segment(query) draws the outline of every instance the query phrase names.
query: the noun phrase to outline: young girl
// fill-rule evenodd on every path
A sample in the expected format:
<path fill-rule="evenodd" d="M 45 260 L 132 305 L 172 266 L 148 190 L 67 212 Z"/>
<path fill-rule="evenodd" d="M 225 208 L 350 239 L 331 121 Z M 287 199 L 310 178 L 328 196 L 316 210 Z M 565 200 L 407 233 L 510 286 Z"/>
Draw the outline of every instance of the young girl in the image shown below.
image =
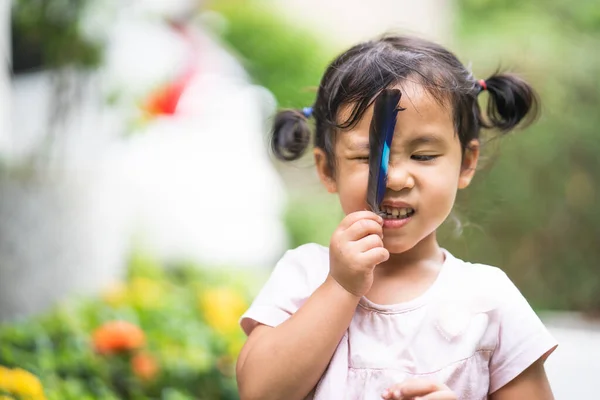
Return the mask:
<path fill-rule="evenodd" d="M 352 47 L 332 62 L 321 81 L 314 108 L 279 112 L 274 124 L 273 149 L 282 160 L 298 159 L 309 143 L 308 118 L 315 118 L 314 157 L 319 178 L 329 192 L 337 193 L 345 216 L 333 234 L 328 248 L 309 243 L 286 253 L 240 323 L 249 337 L 237 362 L 237 378 L 241 399 L 433 399 L 551 400 L 553 396 L 542 364 L 557 345 L 520 292 L 499 268 L 460 261 L 438 245 L 436 231 L 451 211 L 458 189 L 466 188 L 472 180 L 479 157 L 479 136 L 481 128 L 496 128 L 503 133 L 536 117 L 537 101 L 532 87 L 514 75 L 498 74 L 478 82 L 452 53 L 437 45 L 417 38 L 391 36 Z M 399 89 L 402 95 L 390 150 L 386 190 L 381 206 L 383 217 L 367 210 L 366 196 L 369 173 L 369 131 L 375 98 L 385 89 Z M 484 90 L 490 94 L 485 117 L 478 106 L 478 95 Z"/>

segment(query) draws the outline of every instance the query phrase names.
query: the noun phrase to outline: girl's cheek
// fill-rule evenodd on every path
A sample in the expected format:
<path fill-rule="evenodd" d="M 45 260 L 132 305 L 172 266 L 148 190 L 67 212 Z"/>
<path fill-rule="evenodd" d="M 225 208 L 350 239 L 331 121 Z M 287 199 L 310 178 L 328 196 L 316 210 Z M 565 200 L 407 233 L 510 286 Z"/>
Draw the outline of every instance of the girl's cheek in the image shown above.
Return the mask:
<path fill-rule="evenodd" d="M 348 168 L 340 169 L 338 175 L 338 179 L 343 182 L 350 183 L 354 185 L 358 185 L 366 187 L 368 178 L 368 166 L 366 169 L 358 168 L 354 166 L 349 166 Z"/>

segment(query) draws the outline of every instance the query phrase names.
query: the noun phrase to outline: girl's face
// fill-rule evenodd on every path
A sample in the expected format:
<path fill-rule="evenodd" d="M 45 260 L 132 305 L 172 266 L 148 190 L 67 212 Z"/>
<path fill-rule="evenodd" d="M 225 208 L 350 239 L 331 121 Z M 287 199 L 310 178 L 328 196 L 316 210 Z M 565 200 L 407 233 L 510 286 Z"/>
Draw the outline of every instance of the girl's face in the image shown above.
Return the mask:
<path fill-rule="evenodd" d="M 477 140 L 470 143 L 463 156 L 458 136 L 455 132 L 450 108 L 439 104 L 418 84 L 406 82 L 398 88 L 402 91 L 401 106 L 407 109 L 398 113 L 390 154 L 386 193 L 381 207 L 392 215 L 384 220 L 384 245 L 392 253 L 401 253 L 409 250 L 424 239 L 432 235 L 448 216 L 453 206 L 458 188 L 466 188 L 472 179 L 478 159 L 479 149 Z M 320 177 L 329 192 L 338 194 L 344 214 L 370 209 L 366 202 L 369 168 L 369 131 L 373 110 L 371 106 L 356 126 L 349 130 L 338 133 L 335 146 L 336 168 L 333 177 L 328 171 L 324 150 L 315 148 L 315 160 Z M 346 107 L 342 112 L 341 118 L 347 117 L 351 107 Z M 407 218 L 398 218 L 393 215 L 403 216 L 407 212 Z"/>

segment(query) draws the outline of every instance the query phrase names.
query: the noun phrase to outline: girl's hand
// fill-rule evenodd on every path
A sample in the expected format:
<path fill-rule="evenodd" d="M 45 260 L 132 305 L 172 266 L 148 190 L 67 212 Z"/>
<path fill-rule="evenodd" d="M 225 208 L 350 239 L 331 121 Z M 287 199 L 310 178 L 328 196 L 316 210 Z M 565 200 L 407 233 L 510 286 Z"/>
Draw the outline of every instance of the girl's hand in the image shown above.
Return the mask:
<path fill-rule="evenodd" d="M 429 380 L 417 379 L 411 379 L 395 385 L 384 391 L 382 398 L 386 400 L 457 400 L 458 398 L 454 392 L 449 389 L 446 385 L 440 384 Z"/>
<path fill-rule="evenodd" d="M 344 218 L 332 236 L 330 243 L 330 275 L 347 291 L 357 297 L 361 297 L 369 291 L 373 282 L 373 271 L 375 266 L 389 259 L 389 251 L 383 247 L 383 219 L 375 213 L 368 211 L 362 211 L 349 214 Z"/>

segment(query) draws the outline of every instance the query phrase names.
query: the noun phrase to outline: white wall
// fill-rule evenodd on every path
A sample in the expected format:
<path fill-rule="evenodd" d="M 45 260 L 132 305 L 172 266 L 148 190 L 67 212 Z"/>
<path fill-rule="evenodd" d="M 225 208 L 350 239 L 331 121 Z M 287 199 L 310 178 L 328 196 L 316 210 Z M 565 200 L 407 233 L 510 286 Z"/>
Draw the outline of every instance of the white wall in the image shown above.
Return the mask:
<path fill-rule="evenodd" d="M 450 0 L 293 0 L 270 0 L 278 3 L 279 7 L 291 17 L 300 19 L 307 25 L 321 33 L 329 40 L 333 40 L 341 46 L 346 47 L 364 39 L 368 39 L 390 30 L 398 30 L 404 33 L 411 33 L 449 45 L 452 38 L 452 24 L 454 16 L 454 2 Z"/>
<path fill-rule="evenodd" d="M 30 153 L 37 148 L 47 132 L 47 119 L 54 101 L 50 74 L 46 72 L 24 74 L 13 80 L 2 104 L 11 104 L 11 128 L 4 131 L 11 139 L 10 152 L 15 158 L 10 170 L 0 167 L 0 320 L 39 312 L 56 302 L 76 293 L 93 294 L 121 277 L 132 239 L 163 260 L 189 260 L 208 266 L 234 266 L 271 268 L 287 246 L 287 235 L 280 217 L 285 203 L 283 184 L 270 162 L 264 144 L 265 122 L 274 105 L 273 97 L 262 88 L 252 85 L 241 65 L 201 30 L 194 31 L 190 43 L 159 19 L 131 7 L 119 10 L 103 31 L 108 38 L 106 66 L 91 74 L 71 74 L 75 77 L 85 77 L 81 98 L 71 103 L 73 108 L 58 132 L 55 150 L 43 166 L 20 175 L 16 156 Z M 141 123 L 137 105 L 144 101 L 156 85 L 174 78 L 189 60 L 199 65 L 178 104 L 175 115 L 158 117 Z M 105 97 L 117 88 L 119 96 L 115 105 L 109 105 Z M 135 125 L 137 135 L 124 137 Z M 107 21 L 99 16 L 94 20 L 98 26 Z"/>

